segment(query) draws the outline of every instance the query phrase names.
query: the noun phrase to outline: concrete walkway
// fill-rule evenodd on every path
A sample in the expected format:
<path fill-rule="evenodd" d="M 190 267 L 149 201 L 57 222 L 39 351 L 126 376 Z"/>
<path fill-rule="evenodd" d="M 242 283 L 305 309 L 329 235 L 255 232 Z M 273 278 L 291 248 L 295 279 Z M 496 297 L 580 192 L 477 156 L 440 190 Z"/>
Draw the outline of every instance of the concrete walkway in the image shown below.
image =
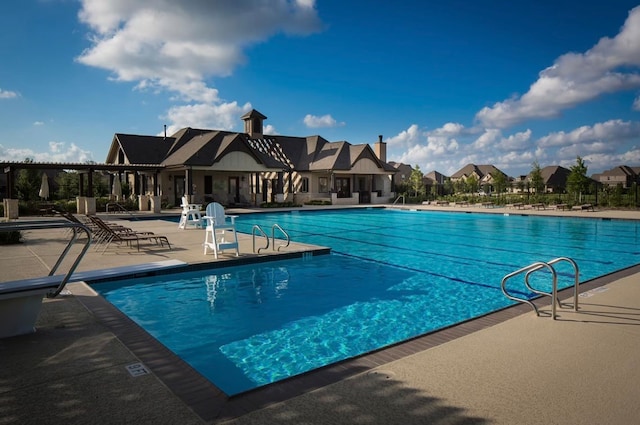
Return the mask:
<path fill-rule="evenodd" d="M 557 321 L 528 312 L 453 340 L 367 370 L 355 376 L 235 418 L 203 418 L 196 407 L 177 395 L 189 392 L 189 384 L 177 389 L 162 377 L 162 366 L 140 365 L 145 345 L 131 346 L 101 319 L 103 312 L 95 310 L 84 300 L 88 291 L 81 283 L 69 285 L 69 294 L 45 301 L 35 334 L 0 340 L 0 424 L 105 424 L 109 423 L 171 424 L 226 423 L 243 424 L 541 424 L 635 424 L 640 416 L 640 367 L 637 354 L 640 350 L 640 274 L 633 269 L 628 275 L 590 289 L 580 297 L 581 309 L 577 313 L 562 309 Z M 202 230 L 178 230 L 176 225 L 159 220 L 125 222 L 132 228 L 166 234 L 175 249 L 145 246 L 139 251 L 116 246 L 103 254 L 92 249 L 79 268 L 81 272 L 175 258 L 194 265 L 214 258 L 202 256 Z M 64 245 L 64 234 L 43 235 L 26 234 L 24 244 L 0 247 L 0 282 L 46 274 Z M 639 219 L 640 213 L 633 211 L 558 212 L 557 215 L 569 215 Z M 241 257 L 253 256 L 250 237 L 241 239 Z M 294 244 L 286 251 L 292 253 L 313 249 L 308 245 Z M 420 206 L 418 207 L 464 211 L 468 208 Z M 470 211 L 487 212 L 492 209 L 468 207 Z M 218 262 L 235 259 L 227 253 Z M 504 213 L 508 209 L 502 208 L 492 213 Z M 193 382 L 193 393 L 201 383 Z M 532 210 L 525 213 L 550 214 Z"/>

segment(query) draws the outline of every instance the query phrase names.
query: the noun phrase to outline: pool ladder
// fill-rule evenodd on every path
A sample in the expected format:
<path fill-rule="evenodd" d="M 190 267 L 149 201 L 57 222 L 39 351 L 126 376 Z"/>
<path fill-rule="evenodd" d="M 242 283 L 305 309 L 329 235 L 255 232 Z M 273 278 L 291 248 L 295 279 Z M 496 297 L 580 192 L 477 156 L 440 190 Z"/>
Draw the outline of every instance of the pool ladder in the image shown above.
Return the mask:
<path fill-rule="evenodd" d="M 277 223 L 272 225 L 271 230 L 271 243 L 272 249 L 280 251 L 280 248 L 288 247 L 290 243 L 290 237 L 286 231 Z M 264 249 L 268 249 L 270 245 L 270 241 L 268 236 L 261 226 L 255 224 L 252 229 L 253 245 L 253 253 L 260 253 L 260 251 Z M 286 243 L 283 243 L 276 245 L 276 237 L 275 239 L 276 230 L 278 230 L 285 238 Z M 265 246 L 256 249 L 256 236 L 264 237 L 266 244 Z"/>
<path fill-rule="evenodd" d="M 573 260 L 567 257 L 560 257 L 547 262 L 539 261 L 508 274 L 502 279 L 501 286 L 502 291 L 506 297 L 512 300 L 528 304 L 533 308 L 537 316 L 541 316 L 536 304 L 527 299 L 516 296 L 507 291 L 506 282 L 513 277 L 524 274 L 524 283 L 528 290 L 539 295 L 551 297 L 551 315 L 552 319 L 556 320 L 556 304 L 562 308 L 563 306 L 557 298 L 557 273 L 553 265 L 559 262 L 564 261 L 570 263 L 574 270 L 574 287 L 573 310 L 578 312 L 578 299 L 579 269 L 577 263 Z M 547 292 L 533 288 L 529 282 L 529 278 L 535 271 L 546 270 L 550 272 L 552 279 L 552 292 Z"/>

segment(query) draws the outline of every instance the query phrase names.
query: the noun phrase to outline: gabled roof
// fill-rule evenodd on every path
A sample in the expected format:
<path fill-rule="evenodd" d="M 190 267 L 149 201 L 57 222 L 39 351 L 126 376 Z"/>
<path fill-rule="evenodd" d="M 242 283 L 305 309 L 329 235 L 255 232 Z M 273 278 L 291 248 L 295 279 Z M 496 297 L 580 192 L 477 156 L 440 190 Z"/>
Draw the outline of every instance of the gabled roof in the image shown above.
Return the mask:
<path fill-rule="evenodd" d="M 606 176 L 622 176 L 620 175 L 629 176 L 633 176 L 637 175 L 636 171 L 631 167 L 625 166 L 627 165 L 623 165 L 621 166 L 617 166 L 612 169 L 604 171 L 601 175 Z"/>
<path fill-rule="evenodd" d="M 194 167 L 211 167 L 231 152 L 243 152 L 253 157 L 259 163 L 270 169 L 304 171 L 324 171 L 328 170 L 345 171 L 352 170 L 357 162 L 365 158 L 374 162 L 379 169 L 391 173 L 398 172 L 393 166 L 380 160 L 368 144 L 352 145 L 346 141 L 330 142 L 318 135 L 306 137 L 276 136 L 266 135 L 260 138 L 250 139 L 248 134 L 217 130 L 196 129 L 188 127 L 179 130 L 170 137 L 124 135 L 116 134 L 108 160 L 114 162 L 118 161 L 117 150 L 121 148 L 128 160 L 133 163 L 155 163 L 167 167 L 189 166 Z M 267 118 L 253 110 L 243 116 L 243 119 L 254 117 Z"/>
<path fill-rule="evenodd" d="M 308 169 L 317 171 L 324 170 L 345 170 L 350 168 L 350 154 L 347 142 L 328 142 L 319 148 L 321 149 L 316 153 L 313 162 Z"/>
<path fill-rule="evenodd" d="M 446 176 L 439 172 L 434 170 L 432 172 L 425 174 L 425 177 L 429 178 L 436 182 L 440 184 L 444 184 L 446 177 Z"/>
<path fill-rule="evenodd" d="M 210 167 L 221 160 L 224 156 L 232 152 L 242 152 L 252 156 L 255 160 L 268 168 L 285 169 L 289 168 L 284 157 L 278 155 L 277 146 L 272 146 L 272 142 L 268 140 L 249 140 L 244 133 L 234 133 L 226 131 L 211 131 L 202 133 L 198 132 L 191 132 L 192 137 L 167 157 L 162 164 L 167 166 L 178 165 Z M 182 136 L 183 141 L 187 136 Z"/>
<path fill-rule="evenodd" d="M 498 172 L 507 175 L 492 165 L 482 165 L 468 164 L 462 168 L 462 169 L 451 175 L 451 178 L 456 179 L 465 178 L 470 176 L 475 173 L 481 179 L 488 175 L 496 175 Z"/>
<path fill-rule="evenodd" d="M 117 163 L 118 150 L 122 150 L 128 163 L 135 164 L 160 164 L 175 141 L 172 137 L 147 136 L 117 133 L 115 133 L 113 140 L 107 156 L 107 162 Z"/>
<path fill-rule="evenodd" d="M 188 127 L 179 130 L 171 136 L 175 140 L 169 151 L 167 155 L 171 154 L 175 152 L 181 148 L 186 144 L 193 138 L 203 134 L 212 132 L 212 130 L 196 129 Z"/>
<path fill-rule="evenodd" d="M 261 113 L 254 109 L 252 109 L 252 110 L 248 112 L 240 117 L 243 120 L 250 119 L 254 118 L 267 119 L 267 117 Z"/>
<path fill-rule="evenodd" d="M 541 174 L 543 181 L 546 186 L 553 187 L 565 187 L 568 177 L 571 172 L 567 169 L 561 166 L 548 166 L 541 169 Z"/>

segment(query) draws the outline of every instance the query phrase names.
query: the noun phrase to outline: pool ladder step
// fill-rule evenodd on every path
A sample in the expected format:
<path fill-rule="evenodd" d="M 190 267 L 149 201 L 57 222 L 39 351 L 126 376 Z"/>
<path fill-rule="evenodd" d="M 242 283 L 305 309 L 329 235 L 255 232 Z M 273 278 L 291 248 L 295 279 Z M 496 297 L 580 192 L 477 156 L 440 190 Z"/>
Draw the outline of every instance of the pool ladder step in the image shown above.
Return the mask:
<path fill-rule="evenodd" d="M 271 230 L 271 244 L 269 237 L 260 225 L 254 225 L 252 229 L 253 247 L 253 253 L 260 253 L 261 250 L 268 249 L 271 245 L 273 250 L 279 250 L 284 247 L 288 247 L 290 243 L 290 235 L 277 223 L 272 225 Z M 266 245 L 262 247 L 258 247 L 256 251 L 256 236 L 260 236 L 265 239 Z M 281 243 L 276 245 L 276 230 L 279 231 L 282 236 L 284 236 L 285 243 Z"/>
<path fill-rule="evenodd" d="M 574 285 L 573 310 L 578 311 L 579 268 L 576 262 L 570 258 L 566 257 L 559 257 L 547 262 L 539 261 L 508 274 L 501 280 L 501 289 L 505 296 L 509 299 L 530 305 L 535 311 L 537 316 L 541 316 L 537 306 L 528 299 L 517 296 L 507 290 L 506 285 L 507 281 L 516 276 L 524 274 L 524 282 L 527 289 L 532 292 L 539 295 L 551 297 L 551 316 L 555 321 L 557 314 L 556 305 L 563 307 L 557 296 L 557 273 L 553 265 L 562 262 L 568 262 L 573 267 L 574 273 Z M 532 287 L 529 281 L 530 277 L 534 272 L 545 270 L 550 273 L 552 280 L 552 288 L 551 292 L 546 292 Z"/>

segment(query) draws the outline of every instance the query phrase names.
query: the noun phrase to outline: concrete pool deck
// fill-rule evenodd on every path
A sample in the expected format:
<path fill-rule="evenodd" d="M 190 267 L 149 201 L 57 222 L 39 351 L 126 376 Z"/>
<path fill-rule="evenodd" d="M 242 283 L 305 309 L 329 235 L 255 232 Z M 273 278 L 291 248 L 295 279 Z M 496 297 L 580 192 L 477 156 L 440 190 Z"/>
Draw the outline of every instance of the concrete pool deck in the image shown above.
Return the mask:
<path fill-rule="evenodd" d="M 482 424 L 594 423 L 632 424 L 640 417 L 640 358 L 640 268 L 635 268 L 581 285 L 580 312 L 560 308 L 558 320 L 537 316 L 526 306 L 518 306 L 331 367 L 324 371 L 229 399 L 174 357 L 82 283 L 68 285 L 71 294 L 45 301 L 35 334 L 0 340 L 0 423 L 68 424 L 75 423 L 197 424 L 201 423 L 278 424 L 384 424 L 467 423 Z M 140 252 L 122 247 L 111 247 L 104 255 L 91 249 L 81 264 L 78 271 L 90 271 L 170 259 L 196 264 L 214 259 L 202 256 L 202 230 L 178 230 L 176 225 L 158 220 L 126 221 L 129 227 L 166 234 L 175 249 L 143 246 Z M 64 244 L 61 235 L 44 236 L 33 231 L 21 245 L 0 246 L 0 282 L 47 274 Z M 404 206 L 408 208 L 503 213 L 549 214 L 607 218 L 640 219 L 639 211 L 549 211 L 430 206 Z M 241 238 L 241 257 L 253 256 L 251 238 Z M 298 252 L 313 248 L 307 245 L 294 244 L 285 251 Z M 235 258 L 225 254 L 219 262 Z M 570 298 L 571 293 L 564 291 L 562 299 Z"/>

